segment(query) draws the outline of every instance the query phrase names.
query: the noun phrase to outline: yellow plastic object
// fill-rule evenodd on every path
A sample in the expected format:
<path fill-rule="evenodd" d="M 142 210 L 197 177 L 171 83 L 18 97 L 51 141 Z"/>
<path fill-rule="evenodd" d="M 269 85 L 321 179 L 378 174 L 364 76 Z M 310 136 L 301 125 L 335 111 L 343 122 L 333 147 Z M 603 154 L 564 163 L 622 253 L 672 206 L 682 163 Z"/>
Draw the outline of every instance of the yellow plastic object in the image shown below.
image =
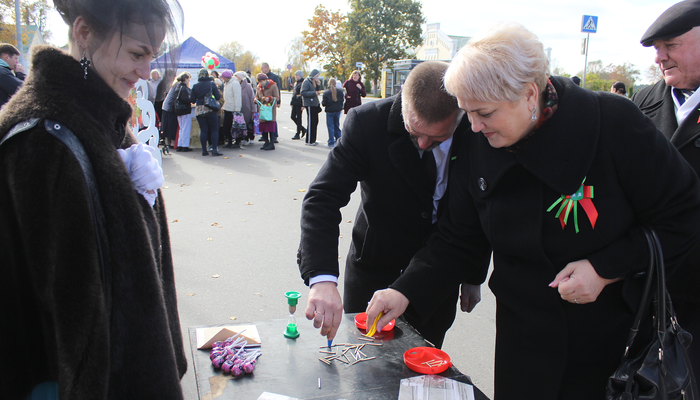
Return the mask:
<path fill-rule="evenodd" d="M 384 314 L 383 312 L 380 312 L 375 319 L 371 327 L 365 336 L 370 337 L 374 336 L 377 332 L 377 323 L 379 320 Z"/>

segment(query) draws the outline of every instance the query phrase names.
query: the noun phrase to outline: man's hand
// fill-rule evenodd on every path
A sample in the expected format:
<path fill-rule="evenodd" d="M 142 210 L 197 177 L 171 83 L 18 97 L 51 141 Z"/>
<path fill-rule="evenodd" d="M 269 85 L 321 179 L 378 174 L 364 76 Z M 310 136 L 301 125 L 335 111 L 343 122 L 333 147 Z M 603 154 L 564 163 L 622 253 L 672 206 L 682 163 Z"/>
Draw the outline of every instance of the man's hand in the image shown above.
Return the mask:
<path fill-rule="evenodd" d="M 367 316 L 368 330 L 376 317 L 381 311 L 385 314 L 378 322 L 376 327 L 377 332 L 381 332 L 382 328 L 392 320 L 402 315 L 409 304 L 409 300 L 400 292 L 394 289 L 389 288 L 375 292 L 367 308 Z"/>
<path fill-rule="evenodd" d="M 461 293 L 460 298 L 460 307 L 462 311 L 470 313 L 481 300 L 481 296 L 480 285 L 473 285 L 463 282 L 460 289 Z"/>
<path fill-rule="evenodd" d="M 14 69 L 15 72 L 25 73 L 25 69 L 24 69 L 23 65 L 18 62 L 17 62 Z"/>
<path fill-rule="evenodd" d="M 587 258 L 567 264 L 563 270 L 558 273 L 553 282 L 549 284 L 550 287 L 558 289 L 562 299 L 577 304 L 584 304 L 594 302 L 605 286 L 611 283 L 621 280 L 623 278 L 610 279 L 606 279 L 599 276 Z"/>
<path fill-rule="evenodd" d="M 333 282 L 318 282 L 311 286 L 305 315 L 307 319 L 312 320 L 315 328 L 321 328 L 320 332 L 322 336 L 327 336 L 328 340 L 332 340 L 336 334 L 342 319 L 342 301 L 337 288 L 337 284 Z"/>

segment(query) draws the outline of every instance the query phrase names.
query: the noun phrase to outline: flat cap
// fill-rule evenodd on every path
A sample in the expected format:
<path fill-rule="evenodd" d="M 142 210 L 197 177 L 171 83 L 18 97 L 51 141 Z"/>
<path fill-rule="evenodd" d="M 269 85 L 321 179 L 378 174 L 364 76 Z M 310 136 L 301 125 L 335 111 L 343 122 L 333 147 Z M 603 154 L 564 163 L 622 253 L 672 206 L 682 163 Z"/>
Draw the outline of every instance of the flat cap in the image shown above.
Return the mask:
<path fill-rule="evenodd" d="M 700 1 L 696 0 L 685 0 L 675 4 L 662 13 L 651 26 L 647 29 L 640 42 L 645 47 L 652 46 L 655 40 L 661 40 L 673 38 L 681 35 L 689 31 L 696 26 L 700 26 Z"/>

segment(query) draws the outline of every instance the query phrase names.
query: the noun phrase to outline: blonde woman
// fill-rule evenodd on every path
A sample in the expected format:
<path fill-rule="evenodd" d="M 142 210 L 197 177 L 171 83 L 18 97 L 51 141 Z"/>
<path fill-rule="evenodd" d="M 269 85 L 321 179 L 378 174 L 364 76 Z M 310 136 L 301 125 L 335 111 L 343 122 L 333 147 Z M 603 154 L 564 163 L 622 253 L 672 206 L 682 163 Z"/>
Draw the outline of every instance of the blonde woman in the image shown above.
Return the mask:
<path fill-rule="evenodd" d="M 653 227 L 660 237 L 667 269 L 673 270 L 700 238 L 700 184 L 692 169 L 635 105 L 620 96 L 580 88 L 567 78 L 549 76 L 549 63 L 540 40 L 520 24 L 503 24 L 465 44 L 453 61 L 444 78 L 445 86 L 468 116 L 473 132 L 457 156 L 459 174 L 452 176 L 448 208 L 426 248 L 417 253 L 404 272 L 387 290 L 376 292 L 367 310 L 369 321 L 384 310 L 378 329 L 403 312 L 409 301 L 425 318 L 457 284 L 475 276 L 486 276 L 492 252 L 494 265 L 489 284 L 496 299 L 495 399 L 503 400 L 527 399 L 550 400 L 604 399 L 607 380 L 621 361 L 644 281 L 634 276 L 648 267 L 649 250 L 641 227 Z M 569 196 L 578 199 L 577 212 L 558 212 Z M 635 345 L 643 346 L 649 326 L 639 332 Z"/>
<path fill-rule="evenodd" d="M 328 84 L 328 89 L 324 92 L 323 97 L 322 104 L 325 108 L 327 125 L 329 137 L 327 147 L 331 148 L 335 147 L 335 141 L 341 137 L 340 120 L 340 114 L 343 109 L 344 97 L 344 92 L 340 89 L 336 87 L 336 78 L 330 78 Z"/>

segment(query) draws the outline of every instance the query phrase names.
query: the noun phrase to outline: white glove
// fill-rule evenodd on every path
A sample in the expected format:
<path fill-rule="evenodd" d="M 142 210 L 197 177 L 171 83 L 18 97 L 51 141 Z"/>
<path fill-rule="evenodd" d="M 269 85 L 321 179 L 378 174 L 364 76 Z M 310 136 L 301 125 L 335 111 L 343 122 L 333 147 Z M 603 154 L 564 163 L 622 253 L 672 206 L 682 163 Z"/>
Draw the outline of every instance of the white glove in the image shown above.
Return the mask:
<path fill-rule="evenodd" d="M 157 196 L 157 189 L 161 188 L 164 182 L 163 171 L 155 157 L 153 155 L 156 150 L 153 147 L 141 143 L 133 145 L 126 149 L 117 149 L 125 165 L 136 190 L 141 194 L 152 207 L 155 203 Z"/>

